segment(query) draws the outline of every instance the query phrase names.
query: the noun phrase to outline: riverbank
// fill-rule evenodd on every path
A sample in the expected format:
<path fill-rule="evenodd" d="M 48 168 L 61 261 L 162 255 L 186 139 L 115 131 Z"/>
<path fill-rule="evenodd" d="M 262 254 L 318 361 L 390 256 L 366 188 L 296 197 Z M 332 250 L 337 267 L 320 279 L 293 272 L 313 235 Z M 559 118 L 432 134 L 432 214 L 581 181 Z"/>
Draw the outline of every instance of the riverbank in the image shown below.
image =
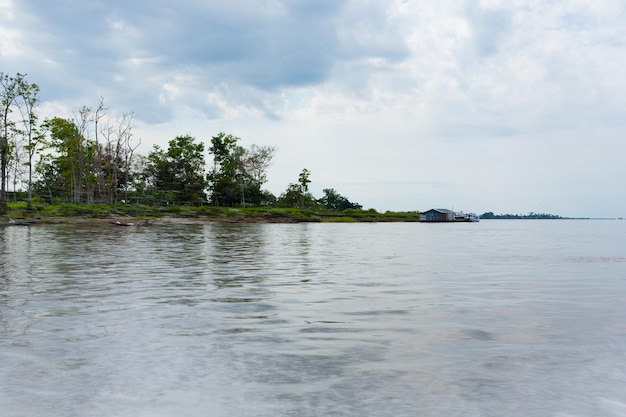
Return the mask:
<path fill-rule="evenodd" d="M 136 205 L 76 204 L 60 204 L 50 205 L 36 204 L 29 209 L 24 202 L 9 203 L 8 215 L 0 217 L 0 224 L 7 224 L 11 222 L 34 222 L 34 224 L 64 224 L 68 223 L 91 224 L 110 223 L 124 225 L 157 224 L 192 224 L 212 222 L 232 222 L 267 223 L 342 222 L 419 222 L 419 212 L 390 212 L 380 213 L 373 209 L 365 210 L 355 210 L 351 209 L 338 212 L 289 208 L 257 207 L 236 208 L 208 206 L 170 206 L 156 207 Z"/>

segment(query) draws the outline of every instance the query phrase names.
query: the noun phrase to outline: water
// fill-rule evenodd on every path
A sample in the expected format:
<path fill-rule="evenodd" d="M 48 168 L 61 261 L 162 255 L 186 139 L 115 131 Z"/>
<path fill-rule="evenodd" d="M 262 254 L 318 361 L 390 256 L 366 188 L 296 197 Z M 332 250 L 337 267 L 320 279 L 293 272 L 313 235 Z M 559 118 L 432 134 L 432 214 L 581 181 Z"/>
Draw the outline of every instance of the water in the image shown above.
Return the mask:
<path fill-rule="evenodd" d="M 110 417 L 115 416 L 401 416 L 626 416 L 626 222 L 613 221 L 492 221 L 468 224 L 256 224 L 156 225 L 152 227 L 78 226 L 63 225 L 0 228 L 0 413 L 3 417 L 40 416 Z"/>

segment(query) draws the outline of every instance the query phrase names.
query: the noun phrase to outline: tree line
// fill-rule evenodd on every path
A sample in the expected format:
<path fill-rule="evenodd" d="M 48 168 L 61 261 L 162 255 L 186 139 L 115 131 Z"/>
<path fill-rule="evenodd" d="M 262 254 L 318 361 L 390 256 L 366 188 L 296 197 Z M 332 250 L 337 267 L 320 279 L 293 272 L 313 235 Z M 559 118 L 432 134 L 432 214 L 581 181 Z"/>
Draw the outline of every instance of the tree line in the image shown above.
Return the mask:
<path fill-rule="evenodd" d="M 273 146 L 242 146 L 238 137 L 221 132 L 211 138 L 207 144 L 189 135 L 178 136 L 169 141 L 167 148 L 155 145 L 146 156 L 137 152 L 142 140 L 133 135 L 134 112 L 125 113 L 113 120 L 107 116 L 107 110 L 101 97 L 95 109 L 84 105 L 70 118 L 54 117 L 40 121 L 38 116 L 39 86 L 28 82 L 25 74 L 8 75 L 0 72 L 0 162 L 1 168 L 0 201 L 0 214 L 6 213 L 8 198 L 11 194 L 16 201 L 20 194 L 31 206 L 34 200 L 50 203 L 68 202 L 89 204 L 98 203 L 112 204 L 129 203 L 152 205 L 179 205 L 256 206 L 262 205 L 311 209 L 318 207 L 336 211 L 363 208 L 330 188 L 323 190 L 324 196 L 316 200 L 309 190 L 311 171 L 302 169 L 297 181 L 293 183 L 278 197 L 261 187 L 267 182 L 267 170 L 276 152 Z M 205 158 L 207 152 L 212 159 L 208 165 Z"/>
<path fill-rule="evenodd" d="M 479 216 L 482 219 L 565 219 L 558 215 L 551 214 L 545 213 L 540 213 L 530 212 L 527 214 L 497 214 L 497 215 L 492 212 L 486 212 Z"/>

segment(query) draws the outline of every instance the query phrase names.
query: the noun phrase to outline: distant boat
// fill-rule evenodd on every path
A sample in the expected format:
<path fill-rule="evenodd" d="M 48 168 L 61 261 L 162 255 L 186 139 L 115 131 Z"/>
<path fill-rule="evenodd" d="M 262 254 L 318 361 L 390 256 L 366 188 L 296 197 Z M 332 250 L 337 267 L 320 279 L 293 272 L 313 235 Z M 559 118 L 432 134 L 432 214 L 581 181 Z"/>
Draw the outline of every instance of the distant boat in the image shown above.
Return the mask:
<path fill-rule="evenodd" d="M 468 213 L 458 212 L 460 213 L 455 213 L 454 217 L 454 221 L 459 222 L 479 222 L 480 218 L 479 216 L 474 213 Z"/>
<path fill-rule="evenodd" d="M 150 226 L 153 224 L 152 221 L 148 220 L 144 220 L 143 222 L 139 223 L 130 222 L 114 221 L 110 221 L 108 222 L 112 225 L 121 226 Z"/>
<path fill-rule="evenodd" d="M 35 221 L 18 221 L 10 220 L 12 221 L 4 222 L 0 222 L 0 226 L 29 226 L 36 223 Z"/>
<path fill-rule="evenodd" d="M 108 222 L 113 225 L 120 226 L 133 226 L 136 224 L 132 222 L 127 222 L 113 221 Z"/>

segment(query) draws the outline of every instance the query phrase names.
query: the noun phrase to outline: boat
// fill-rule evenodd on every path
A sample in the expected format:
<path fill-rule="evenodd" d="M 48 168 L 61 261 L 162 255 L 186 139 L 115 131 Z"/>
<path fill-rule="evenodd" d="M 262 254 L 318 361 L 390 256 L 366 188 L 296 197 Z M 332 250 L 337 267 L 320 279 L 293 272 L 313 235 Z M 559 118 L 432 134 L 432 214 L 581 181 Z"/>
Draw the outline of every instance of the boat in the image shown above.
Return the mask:
<path fill-rule="evenodd" d="M 108 222 L 112 225 L 119 226 L 150 226 L 153 224 L 152 221 L 148 220 L 144 220 L 143 222 L 139 223 L 130 222 L 116 221 L 110 221 Z"/>
<path fill-rule="evenodd" d="M 108 222 L 113 225 L 120 226 L 133 226 L 136 224 L 132 222 L 127 222 L 113 221 Z"/>
<path fill-rule="evenodd" d="M 455 213 L 454 217 L 454 221 L 459 222 L 479 222 L 480 218 L 479 216 L 474 213 L 468 213 L 458 212 L 460 213 Z"/>
<path fill-rule="evenodd" d="M 36 223 L 35 221 L 16 221 L 10 220 L 12 221 L 4 222 L 0 222 L 0 226 L 29 226 Z"/>
<path fill-rule="evenodd" d="M 474 213 L 455 212 L 451 210 L 447 209 L 431 209 L 421 213 L 420 218 L 420 222 L 438 223 L 451 222 L 479 222 L 480 217 Z"/>

